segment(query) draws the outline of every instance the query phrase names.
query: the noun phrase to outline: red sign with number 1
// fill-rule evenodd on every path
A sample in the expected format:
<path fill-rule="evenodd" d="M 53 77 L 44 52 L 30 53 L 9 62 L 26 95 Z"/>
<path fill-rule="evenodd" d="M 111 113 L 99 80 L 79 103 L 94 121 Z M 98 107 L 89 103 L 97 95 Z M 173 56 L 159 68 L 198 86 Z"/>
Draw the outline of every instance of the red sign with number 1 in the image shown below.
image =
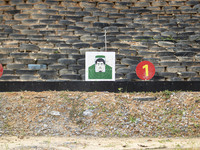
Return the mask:
<path fill-rule="evenodd" d="M 139 63 L 136 68 L 136 73 L 139 78 L 143 80 L 149 80 L 154 76 L 155 72 L 155 68 L 153 64 L 151 62 L 147 61 L 143 61 Z"/>
<path fill-rule="evenodd" d="M 0 78 L 3 74 L 3 68 L 1 64 L 0 65 Z"/>

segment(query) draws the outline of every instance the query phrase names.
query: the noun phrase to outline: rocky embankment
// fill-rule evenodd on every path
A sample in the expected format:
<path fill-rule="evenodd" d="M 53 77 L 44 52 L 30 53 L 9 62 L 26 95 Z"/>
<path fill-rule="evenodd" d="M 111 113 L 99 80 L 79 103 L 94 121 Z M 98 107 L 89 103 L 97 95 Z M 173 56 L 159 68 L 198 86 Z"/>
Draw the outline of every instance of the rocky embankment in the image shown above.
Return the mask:
<path fill-rule="evenodd" d="M 98 92 L 83 92 L 53 91 L 48 91 L 46 92 L 12 92 L 0 93 L 0 136 L 8 135 L 17 136 L 21 138 L 25 136 L 61 136 L 88 135 L 102 137 L 166 137 L 200 137 L 200 92 L 173 92 L 167 91 L 155 93 L 120 93 Z"/>

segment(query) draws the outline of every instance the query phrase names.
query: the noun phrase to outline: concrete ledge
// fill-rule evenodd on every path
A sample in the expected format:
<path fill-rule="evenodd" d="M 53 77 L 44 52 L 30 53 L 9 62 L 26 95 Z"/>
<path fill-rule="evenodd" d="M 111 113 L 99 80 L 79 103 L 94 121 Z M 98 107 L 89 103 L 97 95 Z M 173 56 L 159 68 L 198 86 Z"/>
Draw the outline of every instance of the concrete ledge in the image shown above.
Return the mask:
<path fill-rule="evenodd" d="M 0 92 L 22 91 L 36 91 L 36 92 L 52 90 L 60 91 L 64 90 L 75 91 L 84 91 L 91 92 L 98 91 L 119 92 L 141 92 L 143 91 L 148 92 L 165 91 L 163 90 L 176 91 L 180 90 L 183 91 L 200 91 L 200 81 L 146 81 L 148 82 L 142 81 L 133 82 L 125 81 L 120 81 L 111 82 L 113 81 L 105 82 L 100 82 L 72 81 L 28 81 L 24 82 L 20 81 L 1 81 L 0 84 Z"/>

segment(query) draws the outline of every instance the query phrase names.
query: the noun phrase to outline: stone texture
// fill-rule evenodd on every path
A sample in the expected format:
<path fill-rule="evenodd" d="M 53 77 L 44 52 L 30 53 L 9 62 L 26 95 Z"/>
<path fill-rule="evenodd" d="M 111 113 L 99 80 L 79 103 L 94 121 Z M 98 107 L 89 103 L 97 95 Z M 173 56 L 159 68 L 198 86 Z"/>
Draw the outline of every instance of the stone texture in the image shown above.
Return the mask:
<path fill-rule="evenodd" d="M 79 70 L 84 69 L 84 55 L 86 51 L 105 51 L 105 29 L 107 32 L 107 50 L 116 52 L 116 63 L 122 65 L 116 69 L 117 78 L 123 80 L 138 80 L 133 71 L 138 63 L 144 60 L 151 61 L 157 68 L 157 73 L 161 72 L 161 75 L 156 75 L 153 80 L 165 81 L 199 80 L 199 70 L 194 67 L 198 67 L 200 59 L 199 19 L 200 5 L 199 1 L 194 0 L 176 0 L 178 1 L 166 0 L 159 1 L 153 0 L 137 0 L 116 1 L 112 0 L 104 1 L 68 1 L 48 0 L 44 1 L 40 0 L 19 0 L 4 1 L 0 1 L 0 41 L 1 45 L 0 50 L 0 61 L 13 76 L 4 77 L 5 80 L 9 79 L 24 80 L 34 79 L 39 80 L 52 80 L 57 79 L 68 80 L 72 79 L 76 80 L 83 79 L 84 73 L 79 74 Z M 41 69 L 55 70 L 59 73 L 64 69 L 68 70 L 67 76 L 42 76 L 36 72 L 35 76 L 15 76 L 16 71 L 11 71 L 21 67 L 24 69 L 31 68 L 31 64 L 34 71 L 34 65 L 39 72 Z M 171 72 L 177 74 L 184 71 L 185 76 L 170 76 Z M 75 72 L 74 78 L 70 73 Z M 40 65 L 46 65 L 43 69 Z"/>

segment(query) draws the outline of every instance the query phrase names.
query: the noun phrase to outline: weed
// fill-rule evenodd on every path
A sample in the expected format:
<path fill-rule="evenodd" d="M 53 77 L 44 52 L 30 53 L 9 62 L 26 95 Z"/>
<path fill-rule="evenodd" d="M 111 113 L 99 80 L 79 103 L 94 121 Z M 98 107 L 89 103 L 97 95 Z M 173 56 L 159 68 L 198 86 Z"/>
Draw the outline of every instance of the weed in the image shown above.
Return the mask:
<path fill-rule="evenodd" d="M 5 145 L 5 150 L 9 150 L 9 148 L 7 143 L 3 144 Z"/>
<path fill-rule="evenodd" d="M 168 90 L 166 90 L 162 92 L 165 99 L 169 99 L 172 94 L 172 92 Z"/>
<path fill-rule="evenodd" d="M 123 88 L 118 88 L 118 90 L 120 93 L 123 92 Z"/>
<path fill-rule="evenodd" d="M 129 118 L 129 119 L 131 123 L 135 123 L 136 122 L 136 118 L 134 116 L 130 115 Z"/>

